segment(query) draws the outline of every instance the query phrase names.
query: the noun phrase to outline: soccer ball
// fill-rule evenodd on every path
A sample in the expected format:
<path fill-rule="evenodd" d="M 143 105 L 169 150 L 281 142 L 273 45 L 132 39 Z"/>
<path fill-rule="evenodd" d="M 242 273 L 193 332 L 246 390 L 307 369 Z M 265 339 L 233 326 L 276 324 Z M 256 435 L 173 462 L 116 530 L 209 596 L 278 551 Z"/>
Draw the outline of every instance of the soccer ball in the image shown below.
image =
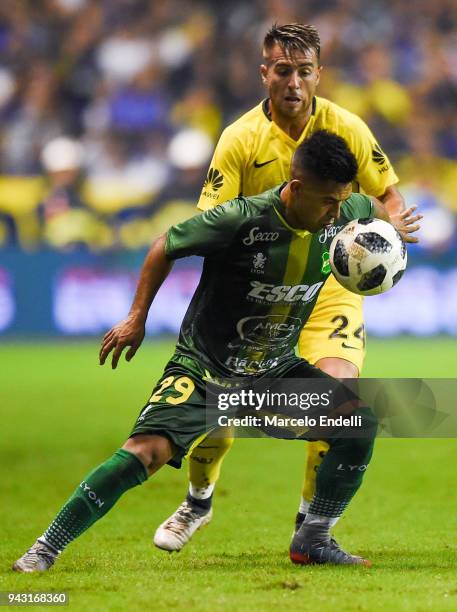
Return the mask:
<path fill-rule="evenodd" d="M 330 260 L 332 271 L 339 283 L 352 292 L 362 295 L 375 295 L 387 291 L 399 281 L 405 270 L 407 262 L 406 246 L 399 233 L 391 224 L 379 219 L 367 218 L 354 220 L 345 226 L 334 238 L 330 247 Z"/>

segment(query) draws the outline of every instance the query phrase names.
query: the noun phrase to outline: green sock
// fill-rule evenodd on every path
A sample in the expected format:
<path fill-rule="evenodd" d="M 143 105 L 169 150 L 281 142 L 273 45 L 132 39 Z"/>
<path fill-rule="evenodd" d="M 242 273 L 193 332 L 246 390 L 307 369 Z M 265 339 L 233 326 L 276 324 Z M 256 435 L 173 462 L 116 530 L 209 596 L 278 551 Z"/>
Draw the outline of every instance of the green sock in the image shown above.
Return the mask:
<path fill-rule="evenodd" d="M 124 492 L 144 482 L 148 478 L 147 470 L 139 459 L 133 454 L 120 448 L 114 455 L 90 473 L 81 483 L 60 511 L 43 535 L 44 540 L 54 548 L 60 551 L 109 511 L 114 505 Z"/>
<path fill-rule="evenodd" d="M 364 437 L 352 439 L 344 438 L 337 438 L 329 441 L 330 447 L 319 468 L 316 479 L 316 490 L 309 508 L 309 514 L 337 518 L 342 514 L 361 484 L 372 455 L 376 430 L 376 421 L 373 414 L 368 409 L 359 409 L 355 414 L 362 416 L 364 432 Z"/>

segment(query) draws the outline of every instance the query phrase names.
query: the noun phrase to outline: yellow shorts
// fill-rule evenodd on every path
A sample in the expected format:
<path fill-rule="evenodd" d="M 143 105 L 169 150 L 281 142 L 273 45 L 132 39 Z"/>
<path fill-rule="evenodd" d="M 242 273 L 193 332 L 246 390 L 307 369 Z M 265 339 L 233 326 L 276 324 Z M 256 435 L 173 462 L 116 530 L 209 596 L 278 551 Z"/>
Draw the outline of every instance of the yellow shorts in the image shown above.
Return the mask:
<path fill-rule="evenodd" d="M 336 280 L 333 275 L 330 275 L 321 291 L 316 304 L 309 319 L 301 332 L 298 345 L 299 355 L 314 364 L 322 358 L 331 357 L 342 358 L 354 364 L 361 373 L 365 354 L 365 335 L 363 315 L 363 297 L 345 290 Z"/>

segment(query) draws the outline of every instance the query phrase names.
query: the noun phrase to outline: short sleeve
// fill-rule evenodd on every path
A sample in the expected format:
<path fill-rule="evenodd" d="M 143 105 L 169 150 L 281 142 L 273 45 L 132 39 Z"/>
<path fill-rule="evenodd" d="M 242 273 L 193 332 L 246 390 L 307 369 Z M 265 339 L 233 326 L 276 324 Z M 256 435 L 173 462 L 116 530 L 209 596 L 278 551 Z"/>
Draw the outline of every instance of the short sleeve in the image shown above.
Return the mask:
<path fill-rule="evenodd" d="M 243 143 L 242 135 L 230 125 L 222 134 L 216 147 L 200 197 L 197 206 L 201 210 L 207 210 L 216 206 L 226 201 L 237 197 L 241 192 L 241 183 L 242 169 L 244 165 L 244 159 L 246 151 L 246 143 Z"/>
<path fill-rule="evenodd" d="M 223 250 L 229 246 L 245 219 L 243 212 L 243 200 L 235 199 L 206 211 L 170 228 L 167 233 L 165 251 L 167 258 L 172 260 L 192 255 L 207 256 Z"/>
<path fill-rule="evenodd" d="M 381 148 L 371 131 L 364 121 L 357 116 L 347 112 L 350 118 L 346 126 L 348 130 L 345 135 L 351 149 L 356 157 L 358 164 L 357 182 L 366 194 L 374 195 L 376 197 L 382 196 L 388 186 L 398 183 L 399 180 L 386 154 Z"/>

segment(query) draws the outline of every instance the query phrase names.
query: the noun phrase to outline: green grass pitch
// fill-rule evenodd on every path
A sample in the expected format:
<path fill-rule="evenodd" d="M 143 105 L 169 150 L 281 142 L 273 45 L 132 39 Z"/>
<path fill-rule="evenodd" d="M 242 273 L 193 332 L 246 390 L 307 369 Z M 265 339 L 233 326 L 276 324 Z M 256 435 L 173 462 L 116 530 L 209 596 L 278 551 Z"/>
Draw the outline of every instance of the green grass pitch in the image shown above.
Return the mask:
<path fill-rule="evenodd" d="M 151 541 L 155 527 L 177 506 L 186 491 L 186 473 L 167 467 L 145 485 L 128 493 L 109 515 L 72 545 L 49 573 L 29 576 L 11 573 L 10 565 L 40 535 L 84 474 L 120 446 L 172 349 L 172 341 L 148 342 L 129 365 L 122 361 L 117 371 L 98 367 L 96 343 L 4 344 L 0 349 L 1 442 L 0 515 L 1 532 L 0 591 L 68 591 L 72 610 L 339 610 L 457 610 L 457 503 L 456 470 L 457 440 L 379 440 L 362 489 L 334 531 L 344 548 L 372 559 L 374 568 L 295 567 L 288 562 L 287 550 L 299 496 L 305 452 L 303 443 L 271 440 L 238 440 L 227 458 L 215 498 L 215 516 L 211 525 L 198 533 L 182 553 L 171 555 L 153 548 Z M 455 339 L 370 341 L 365 376 L 454 377 L 457 370 Z"/>

